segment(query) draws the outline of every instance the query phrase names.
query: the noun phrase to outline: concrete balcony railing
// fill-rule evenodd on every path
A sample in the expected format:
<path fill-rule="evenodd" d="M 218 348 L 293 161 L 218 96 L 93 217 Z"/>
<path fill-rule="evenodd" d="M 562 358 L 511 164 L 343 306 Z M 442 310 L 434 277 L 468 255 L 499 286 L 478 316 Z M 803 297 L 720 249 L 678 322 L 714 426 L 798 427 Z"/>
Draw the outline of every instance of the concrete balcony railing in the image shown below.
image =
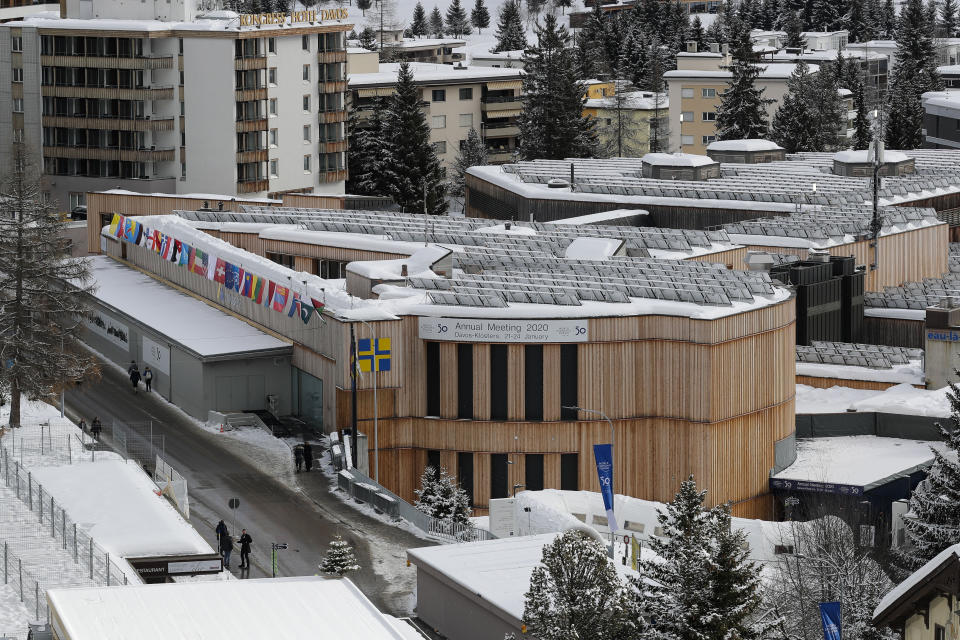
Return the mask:
<path fill-rule="evenodd" d="M 170 131 L 174 129 L 174 121 L 173 117 L 161 118 L 114 118 L 108 117 L 56 116 L 43 115 L 41 124 L 45 127 L 97 129 L 102 130 L 135 131 Z"/>

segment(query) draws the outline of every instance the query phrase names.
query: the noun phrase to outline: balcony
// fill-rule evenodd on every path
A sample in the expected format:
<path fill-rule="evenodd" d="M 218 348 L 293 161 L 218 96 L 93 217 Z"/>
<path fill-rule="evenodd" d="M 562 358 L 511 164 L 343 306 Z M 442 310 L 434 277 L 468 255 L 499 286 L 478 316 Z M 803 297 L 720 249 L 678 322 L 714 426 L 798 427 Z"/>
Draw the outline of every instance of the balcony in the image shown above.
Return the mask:
<path fill-rule="evenodd" d="M 131 149 L 76 146 L 43 146 L 43 155 L 46 157 L 67 158 L 118 161 L 143 162 L 156 162 L 173 161 L 175 157 L 174 149 L 170 148 L 158 149 Z"/>
<path fill-rule="evenodd" d="M 346 110 L 340 110 L 336 111 L 319 112 L 319 123 L 332 123 L 343 122 L 347 120 L 347 114 Z"/>
<path fill-rule="evenodd" d="M 347 180 L 348 176 L 347 170 L 335 170 L 333 171 L 319 171 L 318 174 L 319 182 L 324 183 L 333 183 Z"/>
<path fill-rule="evenodd" d="M 249 57 L 245 58 L 239 58 L 235 59 L 235 70 L 239 70 L 243 71 L 261 69 L 266 69 L 267 65 L 266 57 Z"/>
<path fill-rule="evenodd" d="M 318 148 L 318 153 L 327 153 L 344 152 L 348 150 L 348 142 L 344 139 L 343 141 L 331 142 L 320 142 Z"/>
<path fill-rule="evenodd" d="M 499 148 L 487 148 L 487 159 L 489 163 L 494 164 L 511 162 L 516 160 L 515 154 L 515 150 Z"/>
<path fill-rule="evenodd" d="M 344 93 L 347 89 L 347 81 L 327 81 L 318 83 L 318 93 Z"/>
<path fill-rule="evenodd" d="M 258 100 L 267 100 L 267 88 L 250 88 L 248 89 L 239 89 L 235 91 L 235 102 L 244 102 Z"/>
<path fill-rule="evenodd" d="M 268 151 L 265 149 L 261 150 L 254 150 L 238 151 L 236 155 L 236 163 L 243 164 L 257 162 L 266 162 L 268 159 Z"/>
<path fill-rule="evenodd" d="M 134 88 L 61 86 L 44 85 L 41 90 L 43 96 L 71 98 L 114 99 L 127 100 L 171 100 L 175 97 L 173 87 Z"/>
<path fill-rule="evenodd" d="M 242 194 L 247 193 L 253 193 L 267 191 L 269 188 L 269 181 L 266 179 L 254 179 L 252 180 L 242 180 L 237 182 L 237 191 Z"/>
<path fill-rule="evenodd" d="M 487 98 L 482 101 L 481 106 L 482 111 L 490 113 L 508 111 L 515 111 L 519 112 L 523 107 L 522 96 L 506 96 L 500 97 Z"/>
<path fill-rule="evenodd" d="M 255 119 L 236 121 L 236 133 L 244 133 L 256 131 L 268 131 L 268 120 L 265 118 Z"/>
<path fill-rule="evenodd" d="M 520 133 L 520 129 L 518 123 L 508 123 L 504 124 L 484 124 L 484 135 L 489 138 L 512 137 L 517 137 Z"/>
<path fill-rule="evenodd" d="M 320 52 L 318 54 L 318 63 L 333 63 L 346 62 L 347 58 L 347 54 L 345 50 L 338 51 Z"/>
<path fill-rule="evenodd" d="M 97 68 L 122 69 L 173 69 L 173 56 L 141 57 L 99 57 L 52 55 L 41 55 L 41 65 L 46 67 Z"/>
<path fill-rule="evenodd" d="M 43 115 L 42 120 L 42 126 L 49 127 L 94 129 L 103 130 L 136 131 L 169 131 L 174 129 L 174 118 L 142 118 L 100 117 L 66 116 L 55 116 Z"/>

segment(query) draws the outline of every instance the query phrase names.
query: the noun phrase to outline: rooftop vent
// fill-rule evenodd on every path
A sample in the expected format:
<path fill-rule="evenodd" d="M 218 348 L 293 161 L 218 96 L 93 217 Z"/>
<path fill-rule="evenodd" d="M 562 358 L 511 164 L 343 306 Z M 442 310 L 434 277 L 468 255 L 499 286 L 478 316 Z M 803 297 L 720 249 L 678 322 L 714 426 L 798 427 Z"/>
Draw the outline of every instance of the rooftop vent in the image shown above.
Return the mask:
<path fill-rule="evenodd" d="M 642 177 L 666 180 L 682 180 L 687 181 L 704 180 L 720 177 L 720 164 L 707 156 L 681 153 L 648 153 L 642 157 Z"/>
<path fill-rule="evenodd" d="M 867 177 L 872 176 L 873 155 L 871 150 L 847 150 L 838 152 L 833 157 L 833 172 L 837 175 L 851 177 Z M 881 150 L 881 163 L 879 169 L 879 176 L 902 176 L 916 174 L 914 158 L 898 151 L 885 151 Z"/>
<path fill-rule="evenodd" d="M 741 139 L 739 140 L 728 140 L 711 142 L 707 147 L 707 155 L 712 159 L 720 163 L 751 164 L 769 163 L 786 159 L 786 150 L 775 143 L 764 139 Z"/>

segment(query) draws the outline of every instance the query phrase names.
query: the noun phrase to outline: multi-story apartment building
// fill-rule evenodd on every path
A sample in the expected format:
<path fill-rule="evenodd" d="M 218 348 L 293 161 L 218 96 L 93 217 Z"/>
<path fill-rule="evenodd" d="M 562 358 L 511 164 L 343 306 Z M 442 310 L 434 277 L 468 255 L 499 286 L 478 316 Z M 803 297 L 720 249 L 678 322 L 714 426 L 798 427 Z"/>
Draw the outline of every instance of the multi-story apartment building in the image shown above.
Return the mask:
<path fill-rule="evenodd" d="M 0 25 L 0 85 L 10 89 L 0 92 L 0 149 L 20 142 L 42 164 L 49 193 L 64 211 L 84 204 L 86 191 L 120 188 L 140 192 L 185 193 L 198 192 L 252 196 L 291 192 L 343 193 L 346 175 L 345 98 L 346 82 L 345 11 L 337 9 L 275 14 L 241 15 L 225 11 L 198 13 L 193 0 L 175 0 L 163 3 L 129 3 L 106 0 L 64 0 L 60 17 L 39 16 Z M 0 168 L 9 169 L 9 153 L 0 155 Z"/>
<path fill-rule="evenodd" d="M 667 95 L 643 91 L 624 91 L 619 95 L 587 98 L 583 114 L 595 119 L 601 157 L 624 156 L 641 156 L 651 151 L 651 141 L 659 131 L 661 147 L 657 150 L 664 151 L 668 149 L 669 106 Z"/>
<path fill-rule="evenodd" d="M 466 139 L 471 127 L 481 133 L 488 147 L 488 159 L 491 164 L 507 162 L 514 158 L 519 132 L 517 117 L 522 109 L 521 92 L 522 69 L 454 66 L 440 64 L 410 63 L 415 83 L 422 89 L 423 106 L 431 131 L 431 139 L 442 162 L 449 167 L 455 160 L 460 146 Z M 393 93 L 400 65 L 395 63 L 380 63 L 377 72 L 359 73 L 360 66 L 351 63 L 349 87 L 351 105 L 361 123 L 370 113 L 370 107 L 377 98 L 388 96 Z"/>

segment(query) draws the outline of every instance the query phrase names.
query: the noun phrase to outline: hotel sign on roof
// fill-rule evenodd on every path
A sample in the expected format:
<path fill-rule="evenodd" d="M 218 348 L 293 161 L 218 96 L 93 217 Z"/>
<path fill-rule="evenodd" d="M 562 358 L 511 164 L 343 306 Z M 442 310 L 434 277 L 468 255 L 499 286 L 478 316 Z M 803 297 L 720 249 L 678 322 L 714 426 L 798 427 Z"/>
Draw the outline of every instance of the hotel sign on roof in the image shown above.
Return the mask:
<path fill-rule="evenodd" d="M 287 13 L 283 12 L 252 14 L 240 14 L 240 26 L 246 26 L 291 24 L 333 20 L 342 20 L 348 18 L 348 10 L 344 8 L 333 8 L 329 9 L 295 11 Z"/>

